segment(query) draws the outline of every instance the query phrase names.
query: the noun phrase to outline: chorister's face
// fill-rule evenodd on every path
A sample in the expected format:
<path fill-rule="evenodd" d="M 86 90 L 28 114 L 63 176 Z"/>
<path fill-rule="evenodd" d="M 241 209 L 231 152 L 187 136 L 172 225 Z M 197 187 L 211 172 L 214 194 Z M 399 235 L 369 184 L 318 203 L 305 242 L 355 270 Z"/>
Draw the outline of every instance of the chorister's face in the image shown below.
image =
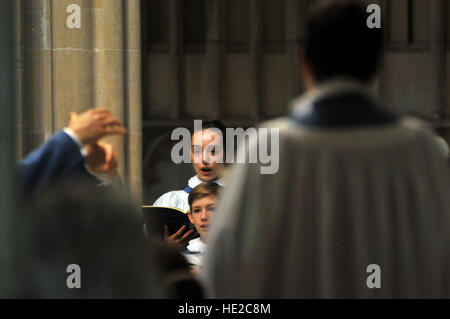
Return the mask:
<path fill-rule="evenodd" d="M 217 179 L 223 166 L 223 151 L 222 138 L 219 132 L 215 130 L 207 129 L 202 131 L 199 131 L 193 134 L 191 145 L 191 158 L 195 172 L 201 181 L 208 182 Z"/>
<path fill-rule="evenodd" d="M 190 221 L 195 227 L 195 228 L 200 235 L 201 240 L 205 241 L 207 233 L 209 229 L 211 220 L 213 216 L 216 207 L 217 197 L 212 195 L 193 201 L 191 209 L 189 213 L 188 212 L 188 217 Z"/>

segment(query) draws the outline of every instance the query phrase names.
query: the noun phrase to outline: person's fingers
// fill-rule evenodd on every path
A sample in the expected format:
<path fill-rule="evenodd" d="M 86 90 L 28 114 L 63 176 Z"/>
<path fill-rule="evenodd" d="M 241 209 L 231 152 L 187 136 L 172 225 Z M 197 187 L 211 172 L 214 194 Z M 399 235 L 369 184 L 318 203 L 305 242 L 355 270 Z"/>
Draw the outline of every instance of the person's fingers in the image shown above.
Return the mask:
<path fill-rule="evenodd" d="M 122 126 L 122 124 L 119 119 L 116 118 L 111 116 L 109 116 L 100 121 L 103 126 L 112 126 L 110 127 L 117 126 Z"/>
<path fill-rule="evenodd" d="M 112 153 L 111 163 L 115 165 L 113 166 L 117 166 L 118 159 L 117 154 L 117 153 L 113 148 Z"/>
<path fill-rule="evenodd" d="M 189 239 L 190 241 L 190 236 L 192 236 L 194 232 L 192 229 L 188 231 L 183 235 L 183 238 L 182 236 L 181 240 L 186 241 Z"/>
<path fill-rule="evenodd" d="M 105 149 L 100 145 L 96 142 L 95 143 L 89 144 L 90 152 L 94 154 L 98 157 L 99 156 L 105 156 Z"/>
<path fill-rule="evenodd" d="M 127 133 L 126 129 L 122 127 L 116 127 L 111 126 L 109 127 L 103 128 L 101 132 L 102 136 L 113 135 L 123 135 Z"/>
<path fill-rule="evenodd" d="M 113 154 L 113 146 L 110 144 L 101 144 L 100 148 L 101 147 L 102 147 L 105 153 L 105 162 L 106 164 L 110 164 L 112 160 Z"/>
<path fill-rule="evenodd" d="M 95 108 L 97 109 L 92 109 L 92 112 L 95 114 L 111 114 L 111 113 L 108 109 L 104 108 Z"/>
<path fill-rule="evenodd" d="M 177 231 L 176 236 L 177 234 L 177 239 L 181 238 L 186 230 L 186 226 L 184 225 Z"/>
<path fill-rule="evenodd" d="M 116 170 L 118 166 L 118 162 L 115 156 L 114 155 L 108 164 L 108 170 L 110 171 L 114 171 Z"/>
<path fill-rule="evenodd" d="M 186 227 L 184 224 L 173 236 L 176 240 L 177 239 L 183 234 Z"/>
<path fill-rule="evenodd" d="M 70 121 L 73 121 L 77 119 L 78 115 L 76 112 L 70 112 L 69 118 L 70 116 Z"/>
<path fill-rule="evenodd" d="M 104 111 L 90 110 L 82 114 L 82 115 L 87 121 L 92 122 L 96 122 L 100 124 L 101 125 L 103 121 L 107 119 L 112 117 L 112 114 L 108 111 L 106 110 Z"/>
<path fill-rule="evenodd" d="M 91 149 L 93 151 L 97 151 L 101 149 L 101 145 L 97 142 L 92 142 L 94 143 L 87 144 L 86 147 L 87 148 Z"/>
<path fill-rule="evenodd" d="M 117 157 L 112 145 L 108 144 L 106 146 L 106 170 L 108 173 L 111 179 L 112 179 L 116 176 L 118 164 Z"/>
<path fill-rule="evenodd" d="M 88 110 L 78 114 L 74 112 L 71 113 L 75 113 L 75 115 L 82 117 L 89 117 L 104 116 L 111 115 L 111 113 L 109 110 L 105 109 L 90 109 Z"/>
<path fill-rule="evenodd" d="M 111 114 L 103 113 L 100 113 L 92 115 L 92 119 L 95 121 L 96 121 L 101 125 L 103 125 L 103 122 L 109 118 L 113 117 L 112 116 Z"/>
<path fill-rule="evenodd" d="M 117 157 L 115 153 L 114 151 L 113 156 L 111 160 L 109 169 L 112 171 L 112 172 L 116 170 L 118 166 L 118 162 Z"/>
<path fill-rule="evenodd" d="M 111 157 L 112 147 L 110 144 L 96 143 L 97 146 L 96 151 L 97 158 L 99 162 L 98 163 L 98 170 L 102 172 L 107 172 L 109 169 L 109 165 L 111 161 Z"/>
<path fill-rule="evenodd" d="M 170 236 L 168 226 L 166 225 L 164 225 L 164 236 L 166 239 Z"/>

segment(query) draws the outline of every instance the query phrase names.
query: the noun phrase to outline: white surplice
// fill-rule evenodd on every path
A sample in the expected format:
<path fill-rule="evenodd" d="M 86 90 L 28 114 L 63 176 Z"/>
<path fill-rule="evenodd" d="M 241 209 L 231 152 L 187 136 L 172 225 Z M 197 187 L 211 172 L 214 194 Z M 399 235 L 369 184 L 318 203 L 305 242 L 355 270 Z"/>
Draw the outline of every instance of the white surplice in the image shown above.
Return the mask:
<path fill-rule="evenodd" d="M 214 218 L 208 239 L 208 246 L 203 265 L 203 280 L 210 296 L 217 298 L 332 298 L 449 297 L 449 247 L 450 235 L 448 169 L 431 133 L 417 121 L 405 118 L 396 124 L 339 129 L 310 127 L 297 123 L 289 116 L 260 125 L 280 129 L 280 169 L 276 175 L 260 175 L 260 164 L 243 164 L 234 166 Z M 310 111 L 315 100 L 336 90 L 325 89 L 295 102 L 292 115 Z M 370 289 L 373 271 L 370 265 L 380 266 L 381 289 Z M 255 153 L 257 144 L 252 144 L 248 150 Z"/>
<path fill-rule="evenodd" d="M 184 254 L 185 257 L 191 266 L 195 269 L 201 269 L 204 253 L 206 249 L 206 244 L 199 238 L 197 238 L 190 241 Z"/>

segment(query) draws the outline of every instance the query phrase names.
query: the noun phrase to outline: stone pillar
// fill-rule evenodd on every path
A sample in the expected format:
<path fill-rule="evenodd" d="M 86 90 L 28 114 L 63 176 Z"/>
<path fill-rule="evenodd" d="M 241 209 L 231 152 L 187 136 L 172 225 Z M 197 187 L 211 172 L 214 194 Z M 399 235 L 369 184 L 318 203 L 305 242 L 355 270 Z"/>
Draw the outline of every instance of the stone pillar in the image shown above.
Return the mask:
<path fill-rule="evenodd" d="M 23 57 L 24 61 L 23 88 L 23 144 L 26 152 L 42 143 L 47 138 L 67 124 L 70 110 L 81 112 L 92 107 L 105 107 L 121 120 L 128 131 L 128 135 L 124 137 L 112 137 L 107 140 L 115 145 L 120 161 L 120 174 L 139 203 L 141 198 L 141 74 L 140 0 L 23 0 Z M 80 28 L 70 28 L 67 23 L 69 16 L 76 13 L 71 5 L 80 7 Z"/>
<path fill-rule="evenodd" d="M 446 111 L 446 104 L 445 100 L 447 88 L 445 82 L 446 78 L 445 55 L 446 54 L 445 49 L 445 5 L 443 0 L 433 0 L 429 2 L 431 7 L 430 13 L 431 17 L 430 19 L 431 23 L 430 45 L 431 61 L 432 65 L 433 97 L 431 104 L 434 110 L 434 113 L 438 119 L 444 118 Z"/>
<path fill-rule="evenodd" d="M 12 0 L 0 1 L 0 105 L 2 112 L 0 119 L 0 214 L 0 298 L 10 297 L 11 291 L 14 285 L 12 273 L 13 254 L 13 236 L 14 232 L 13 227 L 16 214 L 15 209 L 15 187 L 14 183 L 15 177 L 14 171 L 15 143 L 14 125 L 15 113 L 14 48 L 14 27 L 13 16 L 14 8 Z"/>

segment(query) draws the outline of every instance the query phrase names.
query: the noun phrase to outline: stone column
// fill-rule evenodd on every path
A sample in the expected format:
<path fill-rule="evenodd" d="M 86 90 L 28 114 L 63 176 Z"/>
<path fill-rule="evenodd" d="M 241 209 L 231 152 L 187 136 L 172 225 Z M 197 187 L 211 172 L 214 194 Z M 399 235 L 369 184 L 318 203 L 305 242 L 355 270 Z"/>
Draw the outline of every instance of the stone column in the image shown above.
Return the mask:
<path fill-rule="evenodd" d="M 11 291 L 14 285 L 12 273 L 13 253 L 13 236 L 14 232 L 13 227 L 16 214 L 15 209 L 15 187 L 14 183 L 15 179 L 14 169 L 15 147 L 15 138 L 14 129 L 15 111 L 14 50 L 14 27 L 13 16 L 14 8 L 12 0 L 0 1 L 0 105 L 2 112 L 0 119 L 0 214 L 0 298 L 10 297 Z"/>
<path fill-rule="evenodd" d="M 73 110 L 80 112 L 93 107 L 105 107 L 121 120 L 128 131 L 128 135 L 124 137 L 113 137 L 106 140 L 115 145 L 120 161 L 120 174 L 139 203 L 141 198 L 141 76 L 140 0 L 22 0 L 24 4 L 23 9 L 24 68 L 23 95 L 24 148 L 28 151 L 37 146 L 54 133 L 67 125 L 69 112 Z M 80 28 L 70 28 L 67 23 L 68 18 L 74 13 L 78 5 L 80 9 Z"/>
<path fill-rule="evenodd" d="M 446 78 L 445 57 L 445 13 L 445 5 L 443 0 L 432 0 L 430 3 L 431 8 L 430 12 L 431 16 L 430 52 L 431 54 L 433 90 L 433 100 L 430 102 L 433 107 L 434 113 L 438 119 L 440 119 L 445 116 L 446 104 L 445 100 L 447 88 L 445 82 Z"/>
<path fill-rule="evenodd" d="M 22 49 L 22 85 L 21 98 L 22 104 L 20 109 L 19 126 L 21 129 L 21 155 L 24 155 L 43 142 L 45 138 L 51 135 L 53 131 L 52 118 L 53 103 L 52 102 L 52 70 L 51 51 L 51 27 L 50 22 L 51 14 L 50 1 L 44 1 L 23 0 L 22 3 L 21 45 Z"/>

